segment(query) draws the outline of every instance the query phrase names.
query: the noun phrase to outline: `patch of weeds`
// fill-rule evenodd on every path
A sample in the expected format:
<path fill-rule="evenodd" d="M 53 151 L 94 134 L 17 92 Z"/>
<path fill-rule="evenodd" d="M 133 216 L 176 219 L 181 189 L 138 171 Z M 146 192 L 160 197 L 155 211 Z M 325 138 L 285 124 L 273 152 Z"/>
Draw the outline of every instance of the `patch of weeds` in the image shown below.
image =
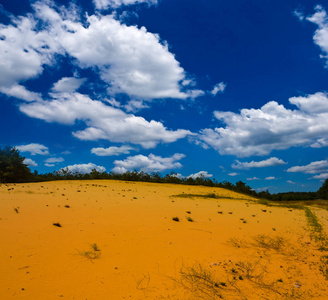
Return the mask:
<path fill-rule="evenodd" d="M 326 279 L 327 281 L 328 279 L 328 256 L 326 255 L 324 256 L 322 256 L 320 260 L 320 264 L 319 269 L 322 273 Z"/>
<path fill-rule="evenodd" d="M 186 211 L 187 214 L 191 214 L 191 211 Z"/>
<path fill-rule="evenodd" d="M 253 236 L 254 241 L 253 245 L 257 247 L 258 247 L 270 250 L 274 250 L 278 252 L 282 251 L 285 247 L 286 245 L 286 241 L 283 237 L 277 236 L 272 237 L 265 235 L 258 235 L 254 237 Z"/>
<path fill-rule="evenodd" d="M 186 217 L 187 221 L 191 222 L 195 222 L 194 221 L 191 217 Z"/>
<path fill-rule="evenodd" d="M 62 227 L 62 225 L 58 222 L 52 224 L 57 227 Z"/>
<path fill-rule="evenodd" d="M 69 205 L 65 205 L 65 208 L 70 208 L 70 206 Z"/>
<path fill-rule="evenodd" d="M 18 215 L 19 212 L 19 207 L 15 207 L 14 210 Z"/>
<path fill-rule="evenodd" d="M 181 220 L 177 217 L 173 217 L 172 220 L 178 222 Z"/>
<path fill-rule="evenodd" d="M 184 288 L 190 291 L 201 298 L 209 297 L 209 299 L 213 299 L 222 298 L 222 290 L 228 285 L 223 281 L 217 279 L 212 271 L 205 268 L 201 265 L 197 265 L 193 267 L 183 268 L 180 271 L 181 278 L 179 282 Z"/>
<path fill-rule="evenodd" d="M 101 251 L 96 243 L 92 244 L 90 246 L 91 249 L 87 251 L 85 251 L 79 252 L 80 255 L 90 260 L 92 260 L 100 258 L 101 254 Z"/>

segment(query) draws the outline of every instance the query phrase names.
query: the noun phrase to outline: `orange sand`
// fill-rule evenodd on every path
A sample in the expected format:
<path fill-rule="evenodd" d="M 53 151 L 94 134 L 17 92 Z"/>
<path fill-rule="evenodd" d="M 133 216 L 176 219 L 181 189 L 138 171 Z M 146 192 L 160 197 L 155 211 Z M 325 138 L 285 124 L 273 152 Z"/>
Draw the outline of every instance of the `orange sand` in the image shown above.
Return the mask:
<path fill-rule="evenodd" d="M 249 197 L 222 189 L 205 187 L 97 180 L 99 181 L 68 181 L 6 185 L 0 185 L 0 299 L 7 299 L 174 299 L 271 299 L 328 299 L 327 282 L 319 269 L 321 252 L 317 250 L 317 245 L 311 238 L 304 211 L 277 207 L 266 207 L 255 202 Z M 283 247 L 278 249 L 265 248 L 255 241 L 259 234 L 265 239 L 278 237 L 283 243 Z M 206 194 L 211 193 L 232 198 L 242 198 L 246 200 L 190 198 L 171 197 L 181 193 L 190 194 Z M 211 277 L 217 284 L 209 285 L 190 275 L 193 270 L 199 275 Z M 328 212 L 320 210 L 318 216 L 326 229 L 328 222 Z M 178 217 L 180 222 L 173 221 L 172 217 Z M 191 217 L 195 222 L 189 222 L 186 217 Z M 57 227 L 52 223 L 60 223 L 62 227 Z"/>

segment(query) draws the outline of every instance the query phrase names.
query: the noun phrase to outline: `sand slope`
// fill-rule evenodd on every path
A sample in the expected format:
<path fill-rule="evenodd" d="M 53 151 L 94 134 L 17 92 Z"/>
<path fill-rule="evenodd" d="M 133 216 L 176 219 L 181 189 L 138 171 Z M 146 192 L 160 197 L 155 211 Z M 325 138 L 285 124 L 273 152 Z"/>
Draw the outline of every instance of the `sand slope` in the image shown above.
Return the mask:
<path fill-rule="evenodd" d="M 320 258 L 322 254 L 314 240 L 310 240 L 310 231 L 303 211 L 277 207 L 268 207 L 255 203 L 251 198 L 218 188 L 98 180 L 94 181 L 68 181 L 6 185 L 0 185 L 0 299 L 221 299 L 328 299 L 327 281 L 320 270 Z M 182 193 L 201 195 L 212 193 L 228 198 L 217 199 L 194 197 L 171 197 Z M 319 210 L 319 219 L 327 229 L 327 211 Z M 171 219 L 178 216 L 179 222 Z M 61 228 L 52 224 L 59 223 Z"/>

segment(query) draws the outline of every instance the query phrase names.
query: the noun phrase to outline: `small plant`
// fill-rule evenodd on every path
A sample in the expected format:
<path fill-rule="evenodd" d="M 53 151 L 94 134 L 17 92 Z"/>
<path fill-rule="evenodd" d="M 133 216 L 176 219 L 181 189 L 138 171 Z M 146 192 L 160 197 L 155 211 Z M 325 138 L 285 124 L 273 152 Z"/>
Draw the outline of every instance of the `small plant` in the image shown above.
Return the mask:
<path fill-rule="evenodd" d="M 187 214 L 191 214 L 191 211 L 186 211 Z"/>
<path fill-rule="evenodd" d="M 70 206 L 69 205 L 65 205 L 65 208 L 70 208 Z"/>
<path fill-rule="evenodd" d="M 172 220 L 178 222 L 180 221 L 178 217 L 173 217 Z"/>
<path fill-rule="evenodd" d="M 95 243 L 90 245 L 91 250 L 87 251 L 85 251 L 79 252 L 80 255 L 90 260 L 92 260 L 100 258 L 101 254 L 101 252 L 97 244 Z"/>
<path fill-rule="evenodd" d="M 191 222 L 195 222 L 194 221 L 191 217 L 186 217 L 187 221 Z"/>
<path fill-rule="evenodd" d="M 58 227 L 62 227 L 62 226 L 58 221 L 57 223 L 53 223 L 54 226 Z"/>
<path fill-rule="evenodd" d="M 19 207 L 15 207 L 14 210 L 18 215 L 19 212 Z"/>

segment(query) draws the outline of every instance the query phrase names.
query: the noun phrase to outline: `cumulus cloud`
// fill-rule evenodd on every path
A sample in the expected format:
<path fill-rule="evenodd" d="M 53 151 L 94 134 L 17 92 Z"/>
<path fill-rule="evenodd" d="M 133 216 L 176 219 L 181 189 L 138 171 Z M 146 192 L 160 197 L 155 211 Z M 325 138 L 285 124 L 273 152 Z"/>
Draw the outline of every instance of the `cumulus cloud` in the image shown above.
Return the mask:
<path fill-rule="evenodd" d="M 321 160 L 323 161 L 319 161 L 311 162 L 310 164 L 302 166 L 295 166 L 288 169 L 287 168 L 287 172 L 299 172 L 307 174 L 328 173 L 328 161 L 326 160 Z"/>
<path fill-rule="evenodd" d="M 310 178 L 314 179 L 327 179 L 328 177 L 328 173 L 321 173 L 323 174 L 313 176 L 313 177 Z"/>
<path fill-rule="evenodd" d="M 223 93 L 227 85 L 228 84 L 223 83 L 225 82 L 221 82 L 215 85 L 214 86 L 212 92 L 211 90 L 211 94 L 214 96 L 218 94 L 216 93 Z"/>
<path fill-rule="evenodd" d="M 266 160 L 255 162 L 257 161 L 245 162 L 241 162 L 237 160 L 236 159 L 236 164 L 234 164 L 233 163 L 232 168 L 239 169 L 260 168 L 272 166 L 277 166 L 287 164 L 284 161 L 275 157 L 272 157 Z"/>
<path fill-rule="evenodd" d="M 189 175 L 188 178 L 194 178 L 192 179 L 201 178 L 209 178 L 213 177 L 213 175 L 208 173 L 207 171 L 200 171 L 200 172 L 193 174 Z"/>
<path fill-rule="evenodd" d="M 94 169 L 95 169 L 99 172 L 104 172 L 106 171 L 105 167 L 96 165 L 97 164 L 91 163 L 87 163 L 89 164 L 78 164 L 70 165 L 60 170 L 65 170 L 67 169 L 73 173 L 77 172 L 80 173 L 85 174 L 89 173 Z"/>
<path fill-rule="evenodd" d="M 38 164 L 36 162 L 29 158 L 25 158 L 23 162 L 23 163 L 27 165 L 27 166 L 34 167 L 38 166 Z"/>
<path fill-rule="evenodd" d="M 65 160 L 61 157 L 52 157 L 47 159 L 46 158 L 45 162 L 48 163 L 52 164 L 55 163 L 63 162 Z"/>
<path fill-rule="evenodd" d="M 117 8 L 123 5 L 132 5 L 136 4 L 145 3 L 149 5 L 152 5 L 157 4 L 157 0 L 93 0 L 93 2 L 96 8 L 100 10 L 102 9 L 113 8 Z"/>
<path fill-rule="evenodd" d="M 294 184 L 296 183 L 290 180 L 285 181 L 290 184 Z"/>
<path fill-rule="evenodd" d="M 318 5 L 315 8 L 315 13 L 311 16 L 310 16 L 305 19 L 315 24 L 319 27 L 318 28 L 315 32 L 313 39 L 315 44 L 319 46 L 321 49 L 323 53 L 322 57 L 326 59 L 328 58 L 328 19 L 326 11 L 324 10 L 322 6 Z"/>
<path fill-rule="evenodd" d="M 268 176 L 270 177 L 266 177 L 265 180 L 276 180 L 277 178 L 273 176 Z"/>
<path fill-rule="evenodd" d="M 53 8 L 41 2 L 34 5 L 37 9 L 39 18 L 51 24 L 50 33 L 65 52 L 75 59 L 79 67 L 84 68 L 96 67 L 99 71 L 102 80 L 108 84 L 108 91 L 112 94 L 124 93 L 132 97 L 148 100 L 159 98 L 176 98 L 185 99 L 194 94 L 192 91 L 182 92 L 180 83 L 185 79 L 185 72 L 173 54 L 169 52 L 167 43 L 160 41 L 159 35 L 148 32 L 145 27 L 128 26 L 115 19 L 113 15 L 96 15 L 88 16 L 85 23 L 75 19 L 64 17 Z"/>
<path fill-rule="evenodd" d="M 142 155 L 138 155 L 129 157 L 124 160 L 115 160 L 114 163 L 115 166 L 112 171 L 119 173 L 123 173 L 129 170 L 138 170 L 146 172 L 159 172 L 170 169 L 181 168 L 182 166 L 178 161 L 185 157 L 185 155 L 177 153 L 170 157 L 165 157 L 165 158 L 151 154 L 147 156 Z"/>
<path fill-rule="evenodd" d="M 19 145 L 14 147 L 21 152 L 28 152 L 32 155 L 37 155 L 35 154 L 44 155 L 48 155 L 49 153 L 49 148 L 41 144 L 36 143 L 32 143 L 31 144 L 23 145 Z"/>
<path fill-rule="evenodd" d="M 37 100 L 40 96 L 37 94 L 29 91 L 19 83 L 38 76 L 43 72 L 43 65 L 52 65 L 54 62 L 54 53 L 63 53 L 59 46 L 48 33 L 49 32 L 37 29 L 37 22 L 32 15 L 27 15 L 29 16 L 16 18 L 11 15 L 11 24 L 7 25 L 0 24 L 0 63 L 1 67 L 0 78 L 0 92 L 27 101 Z"/>
<path fill-rule="evenodd" d="M 168 44 L 160 39 L 159 35 L 148 32 L 146 27 L 128 26 L 115 19 L 115 14 L 111 15 L 96 14 L 82 18 L 78 7 L 72 3 L 68 8 L 56 6 L 53 1 L 36 1 L 32 6 L 35 11 L 27 16 L 10 19 L 12 24 L 6 25 L 0 24 L 0 63 L 1 67 L 0 80 L 0 92 L 28 101 L 39 100 L 40 95 L 31 91 L 26 90 L 20 83 L 37 77 L 42 74 L 45 65 L 53 65 L 56 61 L 57 54 L 66 55 L 76 66 L 94 71 L 108 88 L 108 92 L 113 95 L 123 93 L 133 98 L 148 100 L 163 98 L 177 98 L 181 99 L 192 98 L 202 95 L 202 91 L 196 90 L 189 90 L 182 84 L 186 76 L 185 72 L 168 48 Z M 78 89 L 84 79 L 70 78 L 63 78 L 52 88 L 58 92 L 71 92 Z M 102 9 L 108 5 L 133 4 L 142 2 L 157 3 L 157 0 L 95 0 L 97 6 Z"/>
<path fill-rule="evenodd" d="M 64 77 L 55 83 L 52 89 L 53 91 L 57 92 L 61 92 L 70 93 L 74 92 L 79 89 L 82 84 L 86 81 L 86 78 L 65 77 Z"/>
<path fill-rule="evenodd" d="M 190 131 L 180 129 L 175 131 L 167 130 L 162 123 L 152 120 L 149 122 L 142 118 L 131 114 L 127 114 L 121 110 L 107 105 L 102 102 L 90 99 L 88 96 L 77 93 L 67 94 L 66 92 L 52 95 L 57 98 L 50 101 L 42 101 L 30 103 L 25 103 L 20 106 L 20 110 L 28 116 L 44 120 L 48 122 L 56 122 L 68 125 L 73 125 L 77 120 L 86 122 L 87 128 L 73 133 L 74 136 L 82 140 L 94 140 L 105 139 L 114 142 L 139 144 L 146 148 L 150 148 L 154 147 L 159 143 L 170 143 L 190 135 Z"/>
<path fill-rule="evenodd" d="M 131 150 L 135 150 L 135 148 L 128 146 L 124 146 L 124 145 L 120 147 L 111 146 L 113 147 L 105 148 L 100 147 L 96 148 L 92 148 L 90 152 L 98 156 L 117 156 L 123 154 L 129 154 Z"/>
<path fill-rule="evenodd" d="M 328 138 L 328 99 L 327 93 L 320 92 L 313 95 L 309 95 L 305 97 L 294 97 L 289 100 L 291 104 L 296 105 L 298 109 L 288 109 L 274 101 L 269 102 L 259 109 L 242 109 L 239 113 L 215 111 L 214 115 L 217 119 L 226 124 L 226 126 L 213 129 L 205 129 L 201 131 L 196 142 L 200 144 L 204 147 L 212 147 L 217 150 L 222 154 L 235 155 L 241 157 L 246 157 L 254 155 L 267 155 L 274 150 L 282 150 L 297 146 L 305 146 L 320 147 L 325 146 Z"/>

